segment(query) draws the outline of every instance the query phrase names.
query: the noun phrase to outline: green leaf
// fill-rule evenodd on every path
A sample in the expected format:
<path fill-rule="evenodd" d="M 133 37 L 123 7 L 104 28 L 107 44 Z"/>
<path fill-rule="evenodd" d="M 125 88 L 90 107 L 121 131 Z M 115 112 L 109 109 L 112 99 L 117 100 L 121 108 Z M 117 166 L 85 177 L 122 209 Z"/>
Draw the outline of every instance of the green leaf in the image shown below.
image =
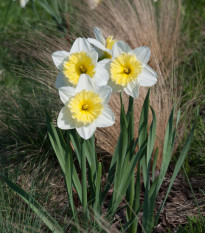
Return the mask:
<path fill-rule="evenodd" d="M 66 155 L 65 172 L 65 177 L 67 189 L 68 194 L 68 198 L 71 208 L 74 219 L 76 219 L 76 215 L 77 216 L 75 207 L 73 197 L 72 185 L 73 173 L 73 166 L 74 166 L 73 162 L 72 149 L 70 145 L 70 143 L 69 142 L 66 151 Z M 68 135 L 68 142 L 70 141 Z"/>
<path fill-rule="evenodd" d="M 173 108 L 170 115 L 168 122 L 166 131 L 165 136 L 163 151 L 163 156 L 162 163 L 159 176 L 159 179 L 158 192 L 160 188 L 163 181 L 169 165 L 171 158 L 172 152 L 174 147 L 173 128 L 173 124 L 174 108 Z"/>
<path fill-rule="evenodd" d="M 139 125 L 138 139 L 139 143 L 139 148 L 146 142 L 147 138 L 148 117 L 149 109 L 149 100 L 150 88 L 149 90 L 144 101 L 141 113 Z M 143 175 L 144 183 L 146 186 L 147 176 L 147 158 L 146 153 L 145 155 L 142 159 L 141 162 Z"/>
<path fill-rule="evenodd" d="M 180 155 L 175 166 L 175 168 L 172 176 L 170 182 L 166 195 L 162 204 L 157 214 L 155 221 L 155 225 L 157 224 L 159 216 L 164 205 L 167 199 L 168 195 L 170 191 L 174 181 L 181 168 L 190 148 L 193 137 L 194 132 L 195 128 L 195 125 L 194 125 L 187 139 Z"/>
<path fill-rule="evenodd" d="M 57 233 L 64 233 L 63 229 L 60 226 L 54 218 L 46 211 L 44 207 L 43 207 L 30 195 L 21 188 L 15 184 L 7 178 L 0 172 L 0 174 L 3 179 L 11 189 L 15 191 L 30 207 L 38 216 L 48 227 L 52 232 Z"/>
<path fill-rule="evenodd" d="M 65 175 L 65 155 L 66 145 L 61 133 L 60 133 L 58 129 L 56 130 L 48 115 L 47 116 L 47 126 L 49 138 L 51 142 L 53 148 L 58 160 L 62 170 Z"/>
<path fill-rule="evenodd" d="M 129 153 L 127 158 L 127 155 L 126 157 L 128 150 L 128 130 L 127 128 L 128 126 L 123 104 L 121 94 L 120 96 L 121 104 L 120 123 L 121 130 L 120 135 L 119 141 L 117 155 L 118 153 L 118 158 L 116 164 L 116 170 L 114 176 L 114 185 L 115 189 L 118 189 L 119 186 L 121 181 L 120 177 L 123 171 L 123 167 L 129 162 Z M 115 199 L 116 192 L 113 192 L 113 199 Z"/>
<path fill-rule="evenodd" d="M 139 124 L 139 133 L 138 131 L 139 139 L 139 147 L 141 147 L 145 141 L 147 137 L 147 125 L 148 121 L 149 105 L 149 100 L 150 88 L 149 90 L 144 101 L 141 113 Z"/>
<path fill-rule="evenodd" d="M 118 187 L 114 186 L 114 189 L 112 198 L 111 203 L 109 207 L 109 211 L 111 210 L 112 215 L 118 207 L 123 197 L 126 192 L 133 174 L 137 163 L 141 158 L 146 149 L 146 145 L 144 142 L 144 146 L 143 144 L 140 149 L 134 157 L 133 155 L 133 157 L 123 174 L 121 174 L 118 178 L 120 182 Z"/>
<path fill-rule="evenodd" d="M 147 148 L 147 166 L 149 162 L 150 162 L 152 154 L 154 147 L 156 135 L 156 116 L 154 111 L 152 107 L 150 106 L 152 113 L 153 118 L 150 128 L 148 137 Z"/>
<path fill-rule="evenodd" d="M 81 146 L 80 139 L 77 134 L 75 129 L 70 130 L 67 132 L 69 132 L 69 136 L 71 140 L 72 144 L 72 145 L 77 156 L 78 161 L 79 163 L 80 168 L 81 166 L 81 159 L 80 150 Z"/>
<path fill-rule="evenodd" d="M 96 181 L 96 190 L 95 197 L 94 210 L 100 214 L 101 210 L 102 195 L 101 190 L 101 182 L 102 170 L 102 166 L 100 162 L 99 161 L 98 166 Z"/>
<path fill-rule="evenodd" d="M 65 169 L 66 151 L 66 145 L 61 133 L 60 133 L 59 129 L 56 129 L 50 119 L 48 115 L 47 116 L 47 125 L 49 137 L 53 148 L 56 155 L 58 159 L 60 166 L 65 178 Z M 80 199 L 81 201 L 82 199 L 82 191 L 80 181 L 75 167 L 73 164 L 73 182 L 76 190 Z M 68 143 L 70 143 L 69 141 Z"/>
<path fill-rule="evenodd" d="M 158 155 L 158 146 L 155 152 L 154 158 L 152 166 L 152 181 L 156 180 L 155 179 L 155 172 L 157 163 Z"/>

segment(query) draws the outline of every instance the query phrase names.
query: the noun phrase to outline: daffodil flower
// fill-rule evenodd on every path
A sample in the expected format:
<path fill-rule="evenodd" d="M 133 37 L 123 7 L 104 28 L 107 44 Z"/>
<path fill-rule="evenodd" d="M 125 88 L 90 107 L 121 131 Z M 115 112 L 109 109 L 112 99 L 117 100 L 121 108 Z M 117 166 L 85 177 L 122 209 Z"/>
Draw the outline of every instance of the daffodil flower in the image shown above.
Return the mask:
<path fill-rule="evenodd" d="M 112 90 L 110 87 L 106 86 L 100 87 L 96 87 L 93 82 L 92 78 L 85 74 L 82 74 L 80 78 L 76 88 L 70 87 L 69 86 L 60 88 L 59 91 L 60 97 L 65 106 L 62 109 L 58 117 L 57 123 L 58 127 L 65 130 L 70 129 L 76 128 L 77 131 L 82 138 L 87 139 L 91 138 L 95 131 L 97 127 L 107 127 L 113 125 L 115 121 L 115 117 L 112 111 L 107 105 L 109 101 Z"/>
<path fill-rule="evenodd" d="M 70 52 L 62 51 L 53 52 L 52 57 L 54 62 L 57 68 L 62 72 L 58 74 L 56 81 L 56 85 L 55 83 L 57 89 L 64 86 L 69 86 L 76 87 L 79 79 L 82 74 L 87 74 L 93 79 L 94 85 L 101 86 L 106 85 L 109 78 L 109 74 L 104 65 L 109 61 L 108 59 L 98 62 L 98 54 L 94 48 L 93 49 L 91 45 L 84 37 L 76 39 L 71 48 Z"/>
<path fill-rule="evenodd" d="M 111 50 L 113 46 L 116 41 L 117 40 L 113 39 L 113 36 L 110 36 L 106 39 L 103 37 L 102 32 L 99 28 L 95 27 L 94 30 L 95 38 L 97 39 L 89 38 L 88 37 L 88 41 L 93 45 L 94 45 L 99 55 L 99 58 L 102 59 L 106 58 L 110 59 L 111 57 Z"/>
<path fill-rule="evenodd" d="M 129 95 L 133 97 L 133 98 L 137 98 L 139 94 L 139 86 L 144 86 L 149 87 L 154 85 L 157 81 L 157 75 L 153 69 L 147 65 L 151 55 L 149 47 L 140 47 L 133 50 L 125 43 L 121 41 L 119 41 L 114 44 L 112 51 L 112 59 L 107 65 L 108 71 L 109 69 L 110 78 L 107 84 L 113 88 L 113 92 L 123 90 Z"/>

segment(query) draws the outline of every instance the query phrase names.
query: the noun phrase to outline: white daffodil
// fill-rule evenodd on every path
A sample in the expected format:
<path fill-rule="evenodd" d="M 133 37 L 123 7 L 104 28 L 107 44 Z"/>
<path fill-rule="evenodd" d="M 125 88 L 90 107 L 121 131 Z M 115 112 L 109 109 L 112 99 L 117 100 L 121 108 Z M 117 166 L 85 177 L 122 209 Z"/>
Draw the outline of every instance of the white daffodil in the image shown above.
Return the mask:
<path fill-rule="evenodd" d="M 89 38 L 88 39 L 88 40 L 91 44 L 95 46 L 97 51 L 99 55 L 99 58 L 102 59 L 106 58 L 110 59 L 111 57 L 111 50 L 113 46 L 116 41 L 117 40 L 113 39 L 113 36 L 110 36 L 106 39 L 103 37 L 102 32 L 99 28 L 95 27 L 94 30 L 95 38 L 97 39 Z"/>
<path fill-rule="evenodd" d="M 105 67 L 106 63 L 109 61 L 108 59 L 98 62 L 98 54 L 94 48 L 93 49 L 91 45 L 85 38 L 77 38 L 71 48 L 70 52 L 62 51 L 53 52 L 52 57 L 54 62 L 56 66 L 61 72 L 57 77 L 56 84 L 55 84 L 57 89 L 64 86 L 71 86 L 76 87 L 79 79 L 82 74 L 87 74 L 93 79 L 94 85 L 101 86 L 106 85 L 109 78 L 109 74 Z"/>
<path fill-rule="evenodd" d="M 126 93 L 134 98 L 137 98 L 139 94 L 139 86 L 148 86 L 146 87 L 153 86 L 157 81 L 157 75 L 153 69 L 147 65 L 150 58 L 151 53 L 149 47 L 140 47 L 133 50 L 125 43 L 121 41 L 119 41 L 114 44 L 112 51 L 112 59 L 107 65 L 110 74 L 110 78 L 107 84 L 112 87 L 113 91 L 124 90 Z"/>
<path fill-rule="evenodd" d="M 93 80 L 87 75 L 83 74 L 80 78 L 76 88 L 70 87 L 69 86 L 60 88 L 59 91 L 60 97 L 65 106 L 62 109 L 58 117 L 57 123 L 58 127 L 65 130 L 70 129 L 76 128 L 77 131 L 82 138 L 87 139 L 91 138 L 95 131 L 97 127 L 107 127 L 113 125 L 115 121 L 115 117 L 112 111 L 107 105 L 109 101 L 112 90 L 110 87 L 106 86 L 101 87 L 97 87 L 93 84 Z"/>

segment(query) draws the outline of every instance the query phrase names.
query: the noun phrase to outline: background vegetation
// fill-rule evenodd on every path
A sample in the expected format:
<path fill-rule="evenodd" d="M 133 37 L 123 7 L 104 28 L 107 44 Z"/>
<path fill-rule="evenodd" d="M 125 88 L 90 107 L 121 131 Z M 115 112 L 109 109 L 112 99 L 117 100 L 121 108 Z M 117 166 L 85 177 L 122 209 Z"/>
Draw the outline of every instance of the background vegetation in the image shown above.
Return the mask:
<path fill-rule="evenodd" d="M 51 60 L 46 61 L 44 65 L 38 60 L 31 42 L 27 42 L 27 37 L 31 38 L 33 32 L 35 37 L 45 35 L 44 43 L 48 43 L 46 35 L 53 34 L 60 39 L 65 39 L 60 32 L 66 23 L 40 5 L 30 1 L 25 8 L 21 8 L 18 1 L 1 0 L 0 5 L 0 99 L 1 106 L 0 111 L 0 171 L 6 174 L 15 182 L 34 195 L 36 199 L 40 202 L 61 222 L 66 224 L 63 214 L 69 206 L 66 202 L 64 182 L 54 154 L 49 143 L 45 121 L 45 109 L 53 115 L 53 119 L 56 119 L 56 105 L 57 101 L 53 93 L 57 94 L 51 81 L 46 91 L 43 82 L 37 82 L 33 77 L 45 68 L 44 77 L 52 74 L 45 71 Z M 205 46 L 205 29 L 203 25 L 205 18 L 205 0 L 199 0 L 195 1 L 187 0 L 182 2 L 181 8 L 182 22 L 180 27 L 181 39 L 178 53 L 179 61 L 174 71 L 176 75 L 183 83 L 181 105 L 183 111 L 188 113 L 192 102 L 193 111 L 198 105 L 200 115 L 191 149 L 184 165 L 186 171 L 193 186 L 203 181 L 205 172 L 205 100 L 204 96 L 205 88 Z M 0 180 L 0 232 L 49 232 L 41 222 L 25 204 Z M 186 227 L 180 228 L 177 232 L 204 232 L 203 221 L 191 218 Z M 188 124 L 183 132 L 184 136 L 189 130 L 196 111 L 189 114 L 190 119 L 184 117 L 183 122 L 187 120 Z M 69 29 L 71 39 L 81 33 L 72 24 Z M 73 6 L 66 9 L 72 19 L 75 10 Z M 197 201 L 203 206 L 204 199 L 200 196 Z M 204 186 L 199 186 L 200 192 L 204 192 Z M 28 60 L 27 50 L 31 54 Z M 55 41 L 54 49 L 59 44 Z M 51 73 L 55 76 L 55 69 Z M 198 187 L 193 190 L 198 192 Z M 29 45 L 31 49 L 25 49 Z M 183 141 L 179 142 L 179 148 Z M 62 5 L 67 1 L 62 1 Z"/>

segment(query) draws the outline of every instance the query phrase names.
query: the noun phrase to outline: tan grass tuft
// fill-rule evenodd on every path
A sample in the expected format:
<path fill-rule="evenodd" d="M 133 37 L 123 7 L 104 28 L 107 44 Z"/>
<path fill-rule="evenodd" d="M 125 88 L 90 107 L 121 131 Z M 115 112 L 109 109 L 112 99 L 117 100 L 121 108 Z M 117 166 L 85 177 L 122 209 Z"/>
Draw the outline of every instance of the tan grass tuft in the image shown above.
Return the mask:
<path fill-rule="evenodd" d="M 119 40 L 122 40 L 126 42 L 133 48 L 140 46 L 148 46 L 151 50 L 151 60 L 149 64 L 158 73 L 158 81 L 155 87 L 151 88 L 150 104 L 155 110 L 157 118 L 157 145 L 159 148 L 159 159 L 158 166 L 161 165 L 163 142 L 168 118 L 175 101 L 179 102 L 180 96 L 180 91 L 177 79 L 173 72 L 174 70 L 174 66 L 177 62 L 176 50 L 179 43 L 180 15 L 180 2 L 166 0 L 158 2 L 157 5 L 153 1 L 135 0 L 133 1 L 111 0 L 102 1 L 96 9 L 91 12 L 80 5 L 78 6 L 82 15 L 81 19 L 84 23 L 84 25 L 90 25 L 90 34 L 94 26 L 101 28 L 105 37 L 112 35 Z M 116 94 L 112 96 L 110 105 L 114 112 L 116 117 L 116 122 L 114 126 L 109 128 L 99 129 L 97 133 L 98 144 L 105 150 L 112 154 L 119 134 L 120 108 L 119 96 Z M 147 88 L 140 88 L 140 96 L 135 102 L 135 125 L 138 126 L 142 105 L 147 92 Z M 124 95 L 123 97 L 126 107 L 128 103 L 128 96 Z M 136 136 L 138 131 L 136 127 Z"/>

